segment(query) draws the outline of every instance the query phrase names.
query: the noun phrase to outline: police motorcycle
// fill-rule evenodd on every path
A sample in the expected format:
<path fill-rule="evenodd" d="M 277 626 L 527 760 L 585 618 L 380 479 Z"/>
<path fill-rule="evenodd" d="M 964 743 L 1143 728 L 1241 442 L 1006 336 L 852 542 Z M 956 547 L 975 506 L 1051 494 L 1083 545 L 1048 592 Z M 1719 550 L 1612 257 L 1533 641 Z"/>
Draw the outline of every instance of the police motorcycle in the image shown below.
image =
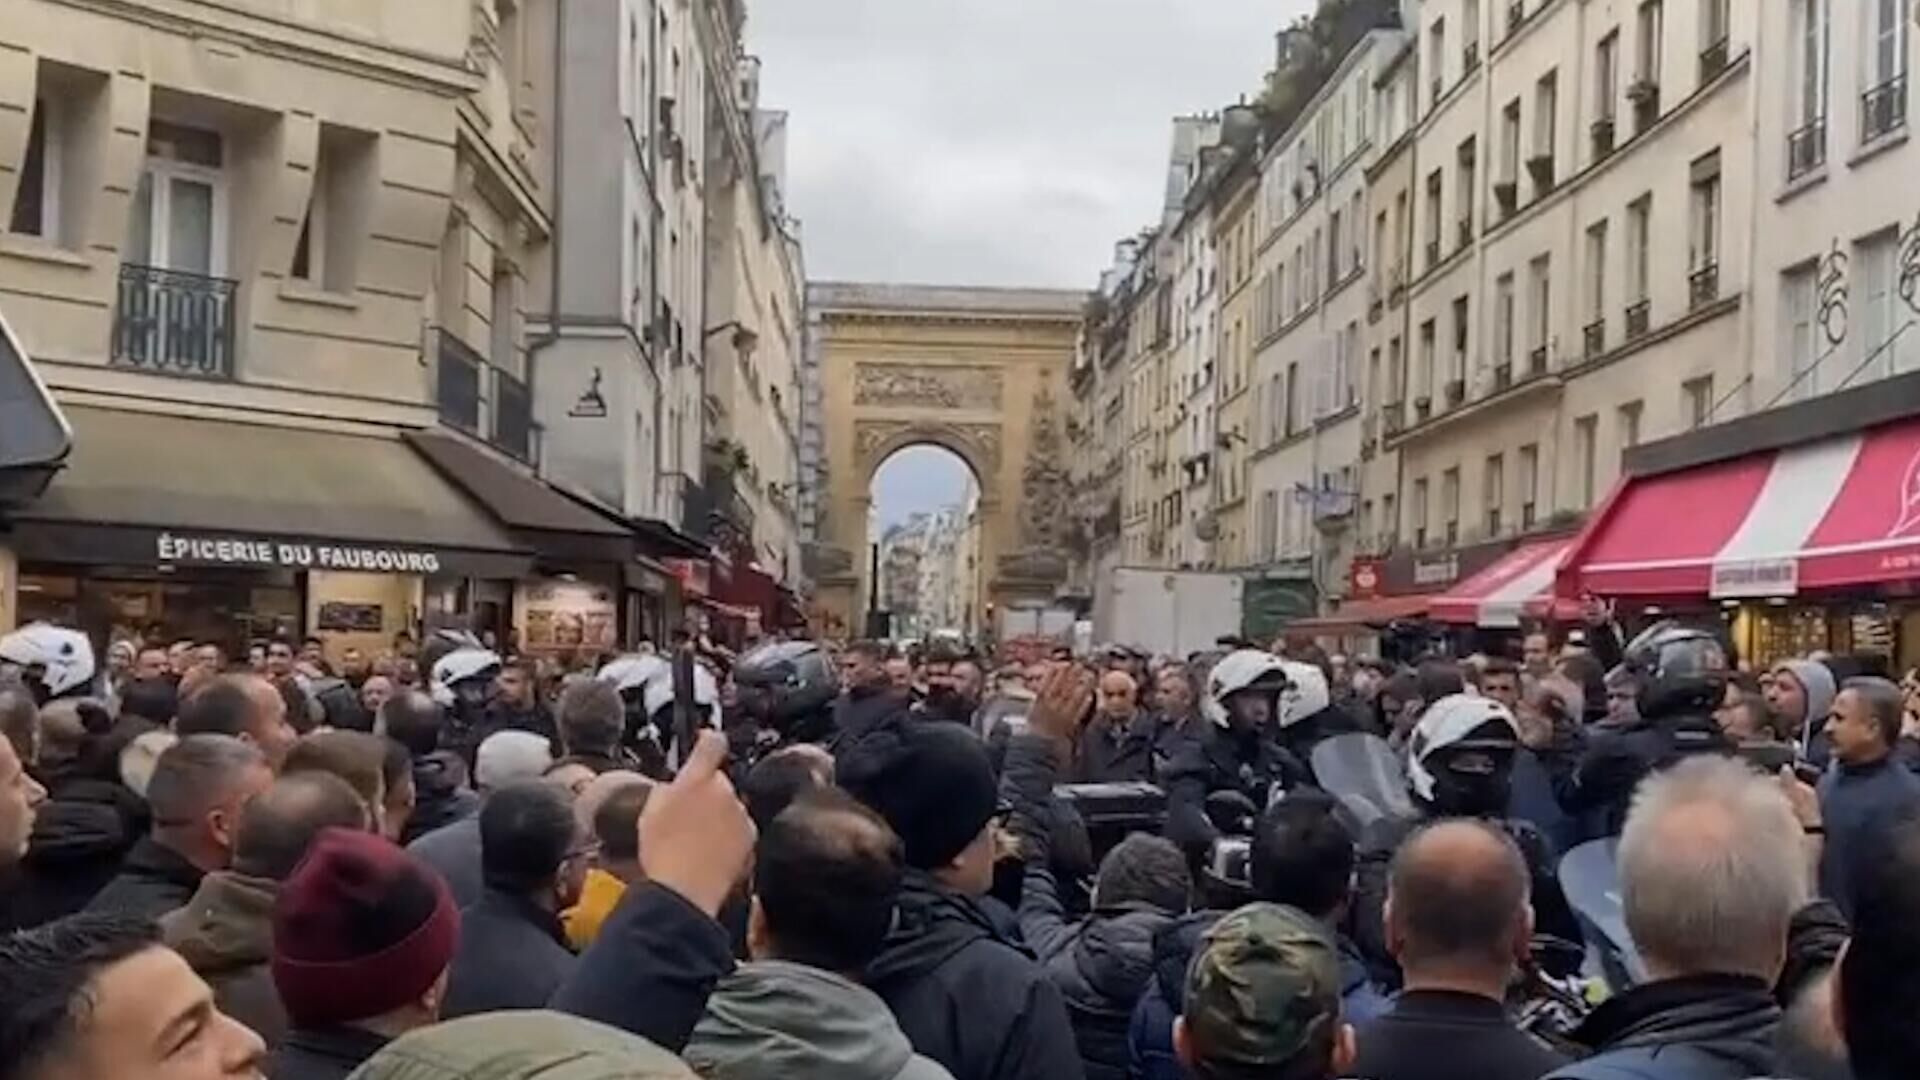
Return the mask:
<path fill-rule="evenodd" d="M 92 693 L 98 669 L 91 640 L 81 631 L 37 621 L 0 637 L 0 674 L 10 674 L 23 681 L 39 706 L 62 698 L 87 696 Z"/>

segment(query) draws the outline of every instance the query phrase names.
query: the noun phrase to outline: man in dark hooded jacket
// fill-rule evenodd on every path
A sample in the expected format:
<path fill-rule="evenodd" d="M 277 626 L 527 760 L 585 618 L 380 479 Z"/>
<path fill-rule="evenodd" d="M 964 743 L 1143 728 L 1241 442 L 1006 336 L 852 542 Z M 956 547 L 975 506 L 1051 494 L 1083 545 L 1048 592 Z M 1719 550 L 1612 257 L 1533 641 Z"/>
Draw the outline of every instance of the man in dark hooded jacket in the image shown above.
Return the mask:
<path fill-rule="evenodd" d="M 1124 1080 L 1129 1058 L 1127 1032 L 1132 1011 L 1152 978 L 1154 935 L 1185 911 L 1192 884 L 1184 856 L 1166 839 L 1137 833 L 1119 842 L 1101 862 L 1094 889 L 1091 915 L 1069 920 L 1052 867 L 1047 811 L 1057 770 L 1054 744 L 1043 736 L 1021 734 L 1012 738 L 1001 783 L 1002 794 L 1013 807 L 1012 828 L 1024 843 L 1025 875 L 1018 914 L 1021 932 L 1066 1000 L 1080 1054 L 1090 1080 Z"/>
<path fill-rule="evenodd" d="M 908 868 L 894 930 L 867 973 L 867 985 L 888 1003 L 917 1052 L 945 1066 L 957 1080 L 1073 1080 L 1084 1075 L 1063 996 L 1023 944 L 1009 911 L 985 898 L 992 884 L 995 853 L 996 781 L 986 748 L 964 727 L 901 719 L 869 732 L 841 754 L 836 779 L 847 791 L 879 813 L 902 839 Z"/>
<path fill-rule="evenodd" d="M 910 703 L 906 695 L 892 685 L 884 666 L 889 651 L 884 644 L 870 641 L 856 641 L 848 646 L 840 658 L 841 684 L 845 689 L 834 705 L 834 733 L 827 746 L 838 759 L 869 733 L 892 721 L 909 716 Z"/>
<path fill-rule="evenodd" d="M 389 700 L 383 710 L 387 735 L 406 747 L 411 757 L 416 801 L 402 837 L 406 843 L 477 813 L 480 798 L 470 787 L 466 765 L 457 754 L 439 748 L 444 719 L 442 708 L 425 692 L 414 690 L 401 693 Z"/>
<path fill-rule="evenodd" d="M 126 855 L 148 829 L 147 803 L 119 781 L 110 719 L 98 702 L 62 699 L 41 710 L 38 760 L 29 769 L 48 792 L 34 819 L 29 849 L 17 870 L 17 879 L 6 895 L 0 925 L 9 928 L 30 928 L 79 911 L 117 874 Z"/>

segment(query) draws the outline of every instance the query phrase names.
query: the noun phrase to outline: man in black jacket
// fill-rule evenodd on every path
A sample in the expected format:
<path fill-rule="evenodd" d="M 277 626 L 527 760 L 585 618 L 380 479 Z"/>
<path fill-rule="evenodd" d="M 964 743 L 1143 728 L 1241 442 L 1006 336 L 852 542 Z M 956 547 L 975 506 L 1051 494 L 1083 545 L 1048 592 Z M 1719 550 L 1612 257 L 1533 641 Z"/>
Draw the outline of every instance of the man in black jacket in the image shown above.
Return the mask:
<path fill-rule="evenodd" d="M 1506 989 L 1517 965 L 1528 953 L 1532 922 L 1527 864 L 1512 840 L 1501 830 L 1478 821 L 1448 820 L 1429 826 L 1404 843 L 1394 858 L 1387 907 L 1387 938 L 1404 975 L 1404 989 L 1384 1015 L 1359 1028 L 1360 1055 L 1353 1072 L 1370 1080 L 1534 1080 L 1566 1062 L 1564 1058 L 1515 1027 L 1504 1008 Z"/>
<path fill-rule="evenodd" d="M 458 754 L 441 749 L 441 734 L 445 724 L 444 710 L 425 691 L 409 690 L 390 698 L 383 710 L 387 735 L 406 747 L 411 757 L 416 803 L 403 834 L 405 844 L 476 813 L 480 798 L 470 787 L 467 767 Z"/>
<path fill-rule="evenodd" d="M 575 818 L 564 790 L 544 780 L 515 784 L 490 793 L 479 817 L 484 894 L 462 912 L 462 940 L 450 970 L 444 1013 L 449 1018 L 484 1012 L 542 1007 L 571 974 L 576 960 L 568 949 L 559 913 L 577 902 L 591 851 L 585 826 Z"/>
<path fill-rule="evenodd" d="M 910 702 L 905 694 L 895 689 L 884 667 L 889 651 L 884 644 L 872 641 L 857 641 L 850 644 L 840 658 L 841 685 L 845 688 L 834 708 L 834 733 L 827 745 L 837 758 L 843 756 L 866 735 L 890 721 L 909 715 Z"/>
<path fill-rule="evenodd" d="M 843 788 L 882 815 L 903 841 L 908 869 L 894 932 L 867 974 L 867 983 L 893 1010 L 917 1052 L 942 1064 L 959 1080 L 1074 1080 L 1084 1074 L 1063 997 L 1022 943 L 1008 911 L 984 898 L 993 884 L 996 783 L 988 753 L 975 734 L 959 726 L 905 720 L 870 732 L 841 757 L 837 777 Z"/>
<path fill-rule="evenodd" d="M 1549 1080 L 1736 1080 L 1776 1074 L 1775 1031 L 1781 1015 L 1771 990 L 1786 963 L 1791 922 L 1811 894 L 1809 852 L 1795 841 L 1802 824 L 1775 779 L 1754 774 L 1742 762 L 1701 755 L 1647 779 L 1636 796 L 1620 842 L 1619 861 L 1626 920 L 1650 979 L 1598 1007 L 1572 1035 L 1595 1056 L 1553 1071 Z"/>
<path fill-rule="evenodd" d="M 1092 914 L 1070 921 L 1051 864 L 1049 810 L 1056 770 L 1055 743 L 1043 734 L 1021 734 L 1011 739 L 1000 789 L 1013 807 L 1012 829 L 1024 841 L 1025 875 L 1018 914 L 1020 929 L 1048 975 L 1067 1000 L 1080 1055 L 1090 1080 L 1120 1080 L 1126 1076 L 1129 1057 L 1127 1034 L 1131 1013 L 1153 977 L 1154 936 L 1185 910 L 1192 886 L 1185 859 L 1170 841 L 1139 833 L 1126 838 L 1103 858 L 1095 883 Z M 1108 672 L 1104 680 L 1124 673 Z"/>
<path fill-rule="evenodd" d="M 195 735 L 184 738 L 160 756 L 148 789 L 153 829 L 130 850 L 117 876 L 88 904 L 87 911 L 156 919 L 188 903 L 206 873 L 227 868 L 232 858 L 243 808 L 272 784 L 274 776 L 261 752 L 248 742 L 226 735 Z"/>

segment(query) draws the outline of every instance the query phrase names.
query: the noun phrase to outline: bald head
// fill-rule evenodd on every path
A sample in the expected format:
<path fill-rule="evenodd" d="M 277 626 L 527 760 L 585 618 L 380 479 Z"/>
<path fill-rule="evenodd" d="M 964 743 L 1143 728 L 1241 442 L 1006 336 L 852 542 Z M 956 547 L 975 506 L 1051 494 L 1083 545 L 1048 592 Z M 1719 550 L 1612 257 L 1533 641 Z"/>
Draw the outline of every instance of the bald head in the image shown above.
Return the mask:
<path fill-rule="evenodd" d="M 1506 834 L 1482 822 L 1458 819 L 1443 821 L 1422 830 L 1403 843 L 1392 864 L 1387 909 L 1389 945 L 1414 985 L 1428 972 L 1480 975 L 1501 983 L 1514 963 L 1527 949 L 1532 930 L 1528 868 L 1519 850 Z"/>
<path fill-rule="evenodd" d="M 310 771 L 283 776 L 241 810 L 232 868 L 238 873 L 279 881 L 289 877 L 320 830 L 336 827 L 365 832 L 371 827 L 371 815 L 363 799 L 346 781 L 328 772 Z"/>
<path fill-rule="evenodd" d="M 1099 712 L 1102 716 L 1114 720 L 1126 720 L 1133 716 L 1137 707 L 1137 684 L 1133 677 L 1124 670 L 1108 670 L 1101 676 L 1098 683 Z"/>

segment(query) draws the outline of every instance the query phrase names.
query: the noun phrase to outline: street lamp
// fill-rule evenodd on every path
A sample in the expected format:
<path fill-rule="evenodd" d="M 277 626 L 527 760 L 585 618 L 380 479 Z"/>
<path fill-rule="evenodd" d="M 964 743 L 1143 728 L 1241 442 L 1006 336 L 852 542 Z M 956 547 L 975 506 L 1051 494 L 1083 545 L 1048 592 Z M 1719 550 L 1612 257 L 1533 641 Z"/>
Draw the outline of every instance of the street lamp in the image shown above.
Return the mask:
<path fill-rule="evenodd" d="M 733 330 L 732 344 L 737 351 L 751 353 L 756 349 L 759 339 L 758 333 L 736 320 L 729 321 L 706 329 L 703 339 L 709 339 L 723 331 Z"/>

